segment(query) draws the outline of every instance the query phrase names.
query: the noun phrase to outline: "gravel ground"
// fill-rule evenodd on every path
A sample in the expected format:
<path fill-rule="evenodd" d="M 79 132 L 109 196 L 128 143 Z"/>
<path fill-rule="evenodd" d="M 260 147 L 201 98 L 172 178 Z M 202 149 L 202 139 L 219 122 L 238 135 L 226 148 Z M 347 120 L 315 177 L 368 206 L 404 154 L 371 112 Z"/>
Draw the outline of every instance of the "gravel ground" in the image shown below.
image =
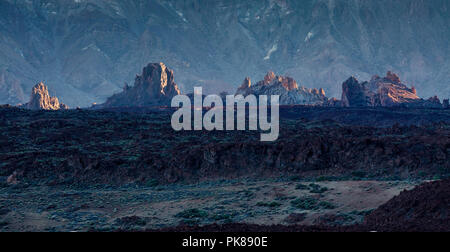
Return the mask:
<path fill-rule="evenodd" d="M 419 182 L 383 181 L 327 181 L 319 182 L 263 180 L 241 180 L 212 182 L 188 185 L 176 184 L 164 186 L 144 187 L 133 185 L 118 187 L 95 187 L 79 189 L 67 187 L 48 186 L 11 186 L 0 188 L 0 230 L 5 231 L 86 231 L 93 230 L 110 231 L 119 229 L 124 230 L 140 230 L 166 228 L 180 225 L 198 225 L 234 223 L 245 223 L 265 225 L 280 224 L 287 225 L 291 224 L 312 225 L 316 224 L 335 225 L 349 225 L 361 222 L 364 216 L 405 189 L 410 189 Z"/>

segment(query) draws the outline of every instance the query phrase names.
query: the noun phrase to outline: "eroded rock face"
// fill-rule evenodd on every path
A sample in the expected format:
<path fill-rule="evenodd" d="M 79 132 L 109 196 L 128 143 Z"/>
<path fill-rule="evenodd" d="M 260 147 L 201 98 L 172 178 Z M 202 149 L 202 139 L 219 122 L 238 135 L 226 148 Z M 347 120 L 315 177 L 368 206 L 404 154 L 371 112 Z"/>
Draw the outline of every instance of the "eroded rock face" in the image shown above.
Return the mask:
<path fill-rule="evenodd" d="M 365 107 L 367 106 L 372 107 L 376 106 L 391 107 L 399 106 L 416 107 L 435 107 L 440 108 L 442 105 L 437 97 L 433 97 L 427 100 L 423 100 L 417 96 L 417 92 L 414 87 L 410 88 L 406 85 L 402 83 L 400 79 L 396 74 L 390 71 L 385 75 L 387 76 L 382 78 L 376 75 L 369 81 L 359 82 L 355 77 L 351 77 L 342 84 L 342 106 L 347 107 Z"/>
<path fill-rule="evenodd" d="M 325 105 L 328 100 L 323 89 L 311 89 L 303 87 L 304 86 L 299 87 L 296 81 L 292 77 L 277 76 L 272 72 L 270 72 L 265 75 L 264 80 L 258 82 L 252 86 L 250 78 L 246 78 L 241 86 L 237 89 L 236 95 L 241 95 L 246 96 L 251 94 L 256 96 L 261 95 L 280 95 L 280 105 Z"/>
<path fill-rule="evenodd" d="M 333 97 L 334 98 L 329 99 L 326 103 L 326 106 L 331 107 L 342 107 L 342 101 L 337 99 Z"/>
<path fill-rule="evenodd" d="M 450 108 L 450 106 L 449 99 L 444 99 L 443 102 L 443 107 L 446 109 Z"/>
<path fill-rule="evenodd" d="M 145 106 L 150 106 L 169 105 L 172 98 L 181 93 L 177 85 L 174 81 L 174 76 L 173 71 L 166 67 L 164 63 L 151 63 L 144 67 L 141 75 L 136 77 L 134 86 L 130 87 L 126 85 L 121 93 L 112 96 L 103 104 L 96 107 L 122 107 Z"/>
<path fill-rule="evenodd" d="M 23 107 L 28 109 L 35 110 L 54 110 L 67 109 L 69 108 L 66 104 L 60 103 L 57 97 L 51 97 L 49 94 L 47 86 L 43 83 L 41 82 L 33 87 L 31 95 L 30 100 L 29 102 L 23 105 Z"/>
<path fill-rule="evenodd" d="M 403 191 L 397 196 L 387 202 L 374 211 L 365 218 L 364 224 L 373 228 L 373 230 L 387 230 L 400 227 L 410 231 L 419 229 L 422 231 L 448 231 L 450 222 L 450 180 L 449 178 L 438 181 L 428 182 L 420 185 L 409 191 Z"/>
<path fill-rule="evenodd" d="M 342 105 L 345 107 L 359 107 L 368 106 L 373 103 L 368 93 L 367 82 L 361 83 L 353 76 L 352 76 L 343 83 L 342 88 Z"/>
<path fill-rule="evenodd" d="M 251 79 L 248 77 L 246 77 L 243 82 L 241 86 L 238 88 L 237 93 L 241 94 L 245 94 L 251 92 Z"/>

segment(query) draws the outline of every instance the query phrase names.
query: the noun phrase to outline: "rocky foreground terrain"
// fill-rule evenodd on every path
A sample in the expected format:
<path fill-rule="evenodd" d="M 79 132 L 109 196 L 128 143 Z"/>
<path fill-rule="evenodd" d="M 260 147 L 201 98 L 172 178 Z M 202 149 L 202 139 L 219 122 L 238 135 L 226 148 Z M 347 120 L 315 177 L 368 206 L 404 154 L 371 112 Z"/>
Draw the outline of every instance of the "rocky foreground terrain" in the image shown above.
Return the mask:
<path fill-rule="evenodd" d="M 431 180 L 440 180 L 450 175 L 450 115 L 448 110 L 439 109 L 387 108 L 349 108 L 285 106 L 281 108 L 280 138 L 274 143 L 259 143 L 259 132 L 252 131 L 212 132 L 174 132 L 170 125 L 171 109 L 159 108 L 118 108 L 106 110 L 82 110 L 34 111 L 11 107 L 0 107 L 0 220 L 2 230 L 47 230 L 51 231 L 92 230 L 156 230 L 178 226 L 183 230 L 188 226 L 233 223 L 244 223 L 264 226 L 224 226 L 225 230 L 232 228 L 271 230 L 267 225 L 301 225 L 297 230 L 331 230 L 353 230 L 354 225 L 364 225 L 365 221 L 380 230 L 399 230 L 417 223 L 411 230 L 433 230 L 433 226 L 418 224 L 428 220 L 441 223 L 434 231 L 448 229 L 448 207 L 426 214 L 422 210 L 412 213 L 407 210 L 416 205 L 436 203 L 440 206 L 423 209 L 441 209 L 442 199 L 448 198 L 448 190 L 427 189 L 411 204 L 397 197 L 387 208 L 379 207 L 404 190 Z M 408 226 L 396 226 L 402 217 L 409 221 L 408 216 L 414 217 Z M 375 209 L 376 217 L 366 217 Z M 295 230 L 282 226 L 275 230 Z M 426 195 L 440 198 L 434 201 Z M 394 212 L 388 209 L 404 207 Z"/>
<path fill-rule="evenodd" d="M 61 184 L 79 184 L 108 183 L 112 184 L 145 183 L 151 179 L 161 183 L 188 182 L 245 177 L 253 178 L 287 176 L 350 176 L 354 172 L 362 172 L 366 178 L 384 178 L 395 177 L 405 179 L 417 176 L 428 179 L 448 173 L 450 148 L 449 129 L 449 110 L 394 110 L 385 108 L 380 110 L 330 108 L 286 107 L 281 110 L 280 138 L 275 142 L 263 143 L 259 141 L 259 131 L 215 131 L 207 133 L 200 131 L 186 131 L 176 132 L 172 129 L 170 121 L 173 109 L 151 110 L 144 112 L 126 112 L 79 110 L 59 111 L 30 111 L 13 108 L 2 109 L 0 115 L 1 136 L 0 141 L 2 168 L 2 176 L 14 175 L 17 181 L 25 182 L 29 180 L 50 185 Z"/>
<path fill-rule="evenodd" d="M 200 226 L 183 224 L 176 227 L 166 228 L 151 231 L 180 232 L 182 231 L 187 232 L 403 232 L 407 231 L 412 232 L 449 232 L 450 219 L 449 217 L 450 211 L 450 201 L 448 196 L 450 193 L 450 180 L 447 179 L 442 181 L 428 182 L 418 186 L 412 190 L 404 191 L 375 210 L 363 211 L 354 211 L 349 214 L 325 214 L 317 219 L 316 223 L 312 225 L 264 225 L 239 223 L 221 224 L 213 224 Z M 297 220 L 301 220 L 305 218 L 305 214 L 291 215 L 284 221 Z M 354 215 L 362 216 L 364 220 L 356 224 Z M 375 187 L 370 187 L 365 189 L 368 191 L 373 190 Z M 362 200 L 357 203 L 366 203 Z M 352 205 L 345 201 L 347 206 Z M 355 200 L 360 200 L 359 196 Z"/>

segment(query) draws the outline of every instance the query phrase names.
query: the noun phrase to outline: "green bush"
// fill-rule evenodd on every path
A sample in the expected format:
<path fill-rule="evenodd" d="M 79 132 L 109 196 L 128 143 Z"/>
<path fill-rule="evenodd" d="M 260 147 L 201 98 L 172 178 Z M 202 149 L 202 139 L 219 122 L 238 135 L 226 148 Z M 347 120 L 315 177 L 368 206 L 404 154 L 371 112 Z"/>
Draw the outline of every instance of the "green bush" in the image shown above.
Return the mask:
<path fill-rule="evenodd" d="M 324 201 L 320 201 L 317 199 L 310 197 L 303 197 L 295 200 L 291 201 L 291 205 L 299 209 L 306 210 L 311 210 L 328 209 L 332 209 L 336 208 L 336 206 L 329 202 Z"/>
<path fill-rule="evenodd" d="M 282 205 L 281 203 L 277 202 L 273 201 L 275 202 L 266 203 L 268 202 L 259 202 L 258 201 L 257 206 L 267 207 L 269 207 L 273 208 L 278 207 Z"/>
<path fill-rule="evenodd" d="M 353 173 L 352 171 L 352 176 L 359 178 L 363 178 L 366 177 L 367 173 L 364 171 L 354 171 Z"/>
<path fill-rule="evenodd" d="M 303 197 L 295 200 L 291 201 L 291 205 L 299 209 L 308 210 L 313 210 L 317 209 L 317 206 L 318 200 L 314 198 L 308 197 Z"/>
<path fill-rule="evenodd" d="M 147 187 L 154 187 L 159 185 L 159 181 L 156 179 L 151 179 L 149 180 L 145 183 Z"/>
<path fill-rule="evenodd" d="M 321 201 L 318 205 L 319 208 L 324 209 L 335 209 L 336 207 L 336 206 L 329 202 L 325 201 Z"/>
<path fill-rule="evenodd" d="M 310 192 L 313 193 L 320 193 L 318 194 L 326 192 L 329 189 L 326 187 L 321 187 L 320 185 L 314 184 L 313 183 L 309 185 L 310 189 Z"/>
<path fill-rule="evenodd" d="M 306 185 L 302 184 L 298 184 L 296 187 L 297 190 L 309 190 L 309 187 Z"/>
<path fill-rule="evenodd" d="M 175 215 L 175 217 L 187 219 L 199 218 L 203 218 L 208 216 L 208 213 L 202 210 L 196 209 L 187 209 L 189 210 L 185 210 Z"/>

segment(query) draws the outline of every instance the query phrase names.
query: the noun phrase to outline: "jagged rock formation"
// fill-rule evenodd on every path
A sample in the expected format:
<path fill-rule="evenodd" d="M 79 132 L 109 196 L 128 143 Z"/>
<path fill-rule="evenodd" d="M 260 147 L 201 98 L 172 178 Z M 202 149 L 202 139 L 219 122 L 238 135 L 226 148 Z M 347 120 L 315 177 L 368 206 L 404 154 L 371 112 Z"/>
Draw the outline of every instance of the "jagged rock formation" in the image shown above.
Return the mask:
<path fill-rule="evenodd" d="M 40 82 L 33 87 L 30 99 L 30 101 L 22 106 L 24 108 L 34 110 L 52 110 L 69 109 L 69 108 L 66 104 L 60 103 L 57 97 L 51 97 L 49 94 L 48 88 L 47 87 L 44 83 Z"/>
<path fill-rule="evenodd" d="M 151 63 L 144 67 L 141 75 L 136 77 L 134 86 L 131 87 L 126 84 L 121 93 L 113 95 L 112 97 L 108 98 L 105 103 L 94 107 L 96 108 L 119 107 L 146 106 L 152 106 L 169 105 L 172 98 L 181 93 L 177 85 L 174 81 L 174 76 L 173 71 L 166 67 L 164 63 Z"/>
<path fill-rule="evenodd" d="M 326 106 L 331 107 L 342 107 L 343 105 L 342 106 L 342 101 L 337 99 L 338 98 L 333 98 L 335 97 L 331 98 L 326 102 Z"/>
<path fill-rule="evenodd" d="M 299 87 L 296 81 L 292 77 L 276 76 L 271 70 L 264 78 L 264 80 L 258 82 L 252 86 L 251 81 L 249 77 L 246 78 L 241 86 L 237 89 L 236 95 L 241 95 L 246 96 L 251 94 L 256 95 L 280 95 L 280 105 L 325 105 L 328 100 L 323 89 L 311 89 L 303 87 Z"/>
<path fill-rule="evenodd" d="M 355 77 L 351 77 L 342 84 L 342 98 L 341 105 L 345 107 L 365 107 L 367 106 L 372 107 L 376 106 L 391 107 L 399 106 L 416 107 L 431 107 L 442 108 L 440 101 L 436 96 L 425 101 L 417 96 L 417 92 L 414 87 L 410 88 L 405 85 L 395 73 L 388 71 L 385 77 L 382 78 L 377 75 L 373 76 L 370 81 L 359 82 Z"/>
<path fill-rule="evenodd" d="M 450 106 L 449 99 L 444 99 L 443 102 L 443 107 L 446 109 L 450 108 Z"/>

